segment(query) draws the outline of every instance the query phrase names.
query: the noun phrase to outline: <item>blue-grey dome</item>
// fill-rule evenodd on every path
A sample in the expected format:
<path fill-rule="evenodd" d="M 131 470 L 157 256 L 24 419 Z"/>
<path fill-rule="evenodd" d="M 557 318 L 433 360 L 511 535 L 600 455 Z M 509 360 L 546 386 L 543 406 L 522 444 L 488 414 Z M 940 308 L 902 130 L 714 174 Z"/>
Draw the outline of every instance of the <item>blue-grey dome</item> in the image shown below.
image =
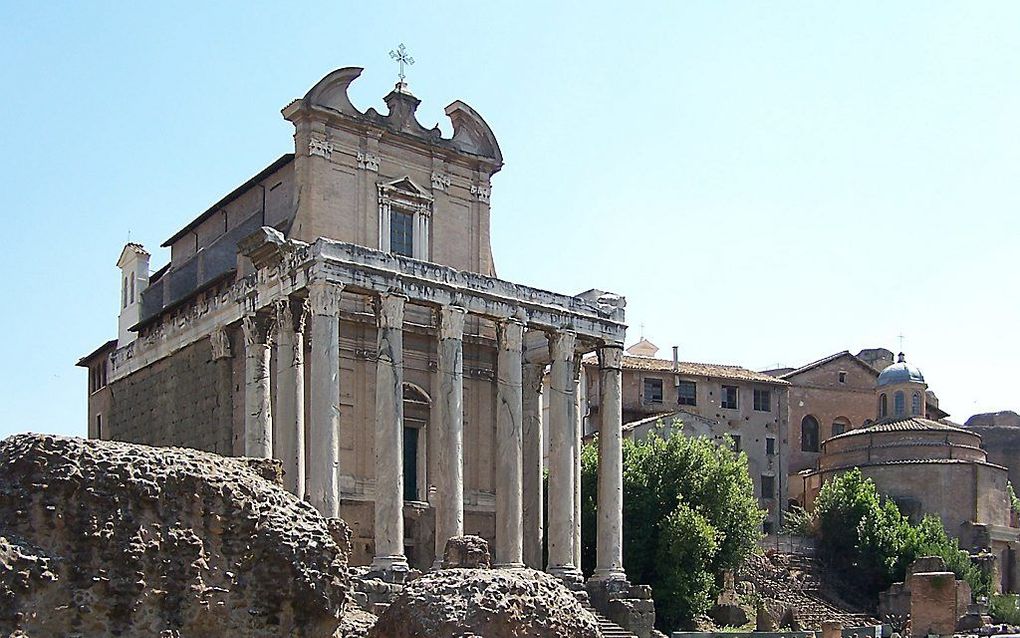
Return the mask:
<path fill-rule="evenodd" d="M 898 362 L 887 367 L 880 372 L 877 382 L 878 387 L 902 383 L 925 383 L 923 375 L 919 368 L 907 363 L 904 356 L 901 352 L 898 358 Z"/>

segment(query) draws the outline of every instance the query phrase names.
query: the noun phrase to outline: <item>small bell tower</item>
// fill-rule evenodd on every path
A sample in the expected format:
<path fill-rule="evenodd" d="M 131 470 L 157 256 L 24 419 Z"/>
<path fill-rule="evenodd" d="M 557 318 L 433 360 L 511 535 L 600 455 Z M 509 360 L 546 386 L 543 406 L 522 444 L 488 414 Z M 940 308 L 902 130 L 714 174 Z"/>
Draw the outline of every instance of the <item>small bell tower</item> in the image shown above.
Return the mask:
<path fill-rule="evenodd" d="M 140 301 L 141 293 L 148 285 L 149 279 L 149 264 L 150 254 L 138 243 L 127 243 L 124 248 L 118 260 L 117 265 L 121 272 L 120 310 L 118 320 L 118 347 L 122 347 L 134 341 L 137 335 L 128 329 L 139 322 L 141 305 Z"/>

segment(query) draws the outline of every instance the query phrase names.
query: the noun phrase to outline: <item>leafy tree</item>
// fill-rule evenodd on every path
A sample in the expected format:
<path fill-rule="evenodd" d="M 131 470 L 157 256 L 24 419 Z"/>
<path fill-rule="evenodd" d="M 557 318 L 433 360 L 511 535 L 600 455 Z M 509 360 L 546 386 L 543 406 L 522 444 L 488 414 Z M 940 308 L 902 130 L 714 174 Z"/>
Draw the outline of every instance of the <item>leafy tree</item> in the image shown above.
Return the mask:
<path fill-rule="evenodd" d="M 652 585 L 658 626 L 667 631 L 690 626 L 697 615 L 706 612 L 716 594 L 716 578 L 723 570 L 737 567 L 757 547 L 764 513 L 758 509 L 745 455 L 705 438 L 684 436 L 677 421 L 670 437 L 650 436 L 639 442 L 624 441 L 624 564 L 633 583 Z M 589 445 L 582 451 L 582 567 L 589 572 L 594 568 L 597 496 L 597 445 Z"/>

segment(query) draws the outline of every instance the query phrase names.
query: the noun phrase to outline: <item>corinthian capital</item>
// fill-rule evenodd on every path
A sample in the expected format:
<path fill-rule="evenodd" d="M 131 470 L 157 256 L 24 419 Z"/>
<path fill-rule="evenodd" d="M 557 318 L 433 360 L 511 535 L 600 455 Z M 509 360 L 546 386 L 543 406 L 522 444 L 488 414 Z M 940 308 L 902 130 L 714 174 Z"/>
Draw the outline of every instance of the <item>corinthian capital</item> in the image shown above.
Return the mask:
<path fill-rule="evenodd" d="M 334 282 L 320 281 L 314 281 L 308 286 L 309 290 L 309 303 L 311 312 L 316 315 L 325 316 L 338 316 L 340 312 L 341 293 L 343 289 L 343 285 Z"/>

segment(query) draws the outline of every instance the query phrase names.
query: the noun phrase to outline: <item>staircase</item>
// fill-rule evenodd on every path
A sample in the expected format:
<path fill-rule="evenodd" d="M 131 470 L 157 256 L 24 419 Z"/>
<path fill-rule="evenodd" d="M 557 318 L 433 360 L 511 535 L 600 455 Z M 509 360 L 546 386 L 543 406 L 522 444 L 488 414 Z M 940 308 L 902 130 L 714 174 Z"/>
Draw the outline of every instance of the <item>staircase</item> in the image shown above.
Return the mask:
<path fill-rule="evenodd" d="M 581 600 L 582 606 L 594 615 L 599 625 L 602 638 L 637 638 L 636 635 L 616 624 L 595 610 L 587 600 Z"/>
<path fill-rule="evenodd" d="M 827 586 L 824 569 L 812 558 L 796 554 L 774 554 L 770 556 L 752 555 L 741 570 L 741 579 L 752 583 L 773 616 L 778 619 L 786 608 L 794 609 L 802 629 L 820 629 L 822 622 L 831 620 L 840 622 L 844 627 L 859 627 L 878 624 L 880 622 L 865 611 L 846 602 L 832 588 Z"/>

